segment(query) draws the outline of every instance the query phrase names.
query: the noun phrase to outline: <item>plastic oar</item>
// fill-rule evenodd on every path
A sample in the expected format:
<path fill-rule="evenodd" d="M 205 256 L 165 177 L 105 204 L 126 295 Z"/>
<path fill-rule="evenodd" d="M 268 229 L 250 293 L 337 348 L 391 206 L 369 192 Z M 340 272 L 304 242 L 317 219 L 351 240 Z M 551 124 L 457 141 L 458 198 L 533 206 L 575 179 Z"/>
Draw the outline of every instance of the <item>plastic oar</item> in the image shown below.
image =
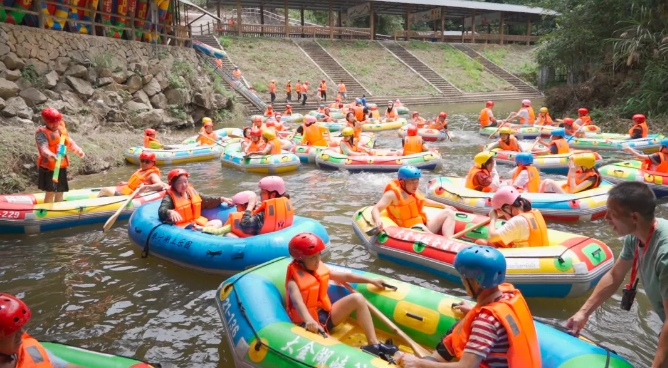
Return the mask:
<path fill-rule="evenodd" d="M 497 128 L 488 138 L 489 139 L 491 139 L 501 128 L 502 127 L 506 124 L 505 121 L 511 117 L 513 113 L 510 113 L 506 119 L 502 120 L 501 119 L 501 123 L 498 123 L 498 127 Z"/>
<path fill-rule="evenodd" d="M 119 208 L 114 215 L 111 216 L 104 225 L 103 228 L 103 232 L 106 232 L 111 228 L 127 205 L 140 193 L 140 188 L 137 188 L 130 196 Z"/>
<path fill-rule="evenodd" d="M 405 333 L 398 327 L 386 316 L 372 304 L 367 300 L 366 301 L 367 305 L 372 313 L 379 319 L 384 323 L 396 334 L 401 338 L 408 344 L 418 357 L 423 358 L 432 354 L 413 340 Z M 353 288 L 346 282 L 340 282 L 346 289 L 352 293 L 357 293 L 357 291 Z"/>
<path fill-rule="evenodd" d="M 61 162 L 63 157 L 64 157 L 66 152 L 65 141 L 66 137 L 65 135 L 61 133 L 57 153 L 57 157 L 55 166 L 53 174 L 52 180 L 54 183 L 58 183 Z"/>
<path fill-rule="evenodd" d="M 571 135 L 567 141 L 567 142 L 571 142 L 569 141 L 578 134 L 585 126 L 586 125 L 583 125 L 579 127 L 573 134 L 574 135 Z"/>
<path fill-rule="evenodd" d="M 464 235 L 469 232 L 477 229 L 490 223 L 491 219 L 489 217 L 488 219 L 471 227 L 465 229 L 457 233 L 450 237 L 450 239 L 453 239 L 458 238 Z"/>

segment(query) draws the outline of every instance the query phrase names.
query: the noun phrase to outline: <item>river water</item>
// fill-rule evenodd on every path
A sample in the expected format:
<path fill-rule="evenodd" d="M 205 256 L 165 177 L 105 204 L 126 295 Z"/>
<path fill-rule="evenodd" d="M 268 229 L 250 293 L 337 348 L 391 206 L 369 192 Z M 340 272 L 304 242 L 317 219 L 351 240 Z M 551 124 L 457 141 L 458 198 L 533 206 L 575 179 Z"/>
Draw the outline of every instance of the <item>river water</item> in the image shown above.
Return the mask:
<path fill-rule="evenodd" d="M 233 367 L 228 345 L 222 338 L 222 327 L 214 302 L 215 289 L 224 280 L 220 277 L 202 274 L 153 258 L 141 259 L 137 248 L 129 242 L 126 223 L 119 223 L 102 239 L 100 225 L 30 236 L 0 236 L 0 290 L 14 294 L 26 300 L 34 314 L 28 331 L 41 340 L 55 340 L 95 350 L 135 357 L 161 363 L 168 367 Z M 354 174 L 320 171 L 316 167 L 304 166 L 298 171 L 284 176 L 298 215 L 320 220 L 327 228 L 331 237 L 331 253 L 327 261 L 354 268 L 370 271 L 455 295 L 466 294 L 461 287 L 438 279 L 424 272 L 376 259 L 368 253 L 352 231 L 351 218 L 355 210 L 375 203 L 392 174 Z M 650 366 L 662 325 L 641 289 L 631 312 L 619 309 L 620 291 L 592 316 L 583 334 L 613 349 L 639 367 Z M 440 151 L 445 159 L 444 167 L 436 172 L 423 172 L 422 185 L 435 176 L 465 176 L 472 162 L 472 157 L 490 140 L 477 134 L 477 116 L 482 104 L 456 104 L 458 105 L 414 107 L 430 118 L 440 110 L 448 111 L 450 128 L 456 137 L 453 142 L 429 143 Z M 192 184 L 202 193 L 230 196 L 241 190 L 256 190 L 260 175 L 243 173 L 221 166 L 219 161 L 187 164 Z M 554 324 L 561 323 L 574 313 L 584 301 L 584 297 L 570 300 L 530 299 L 529 303 L 534 316 L 545 318 Z M 604 220 L 574 224 L 550 224 L 553 228 L 592 236 L 607 242 L 618 256 L 622 244 Z M 106 186 L 128 178 L 136 168 L 128 165 L 108 173 L 79 177 L 69 185 L 73 188 Z M 377 147 L 398 147 L 400 140 L 393 130 L 379 133 Z M 497 103 L 495 111 L 500 119 L 517 107 L 515 103 Z M 659 208 L 659 216 L 668 217 L 667 207 L 663 203 Z M 499 166 L 500 175 L 507 177 L 511 167 Z M 163 177 L 170 168 L 165 167 Z"/>

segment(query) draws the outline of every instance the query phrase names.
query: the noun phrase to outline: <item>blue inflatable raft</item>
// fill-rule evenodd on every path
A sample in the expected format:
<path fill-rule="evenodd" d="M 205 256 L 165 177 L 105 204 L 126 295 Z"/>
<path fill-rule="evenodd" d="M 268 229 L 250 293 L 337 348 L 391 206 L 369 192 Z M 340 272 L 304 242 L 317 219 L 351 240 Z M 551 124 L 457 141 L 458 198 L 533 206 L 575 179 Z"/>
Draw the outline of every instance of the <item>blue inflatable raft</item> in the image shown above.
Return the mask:
<path fill-rule="evenodd" d="M 128 234 L 132 242 L 142 250 L 142 257 L 150 255 L 169 261 L 183 267 L 213 274 L 231 275 L 278 257 L 288 256 L 288 242 L 295 235 L 302 232 L 311 232 L 319 236 L 325 243 L 329 243 L 329 236 L 323 225 L 313 219 L 295 216 L 293 225 L 280 231 L 247 238 L 232 238 L 207 234 L 192 230 L 188 230 L 168 224 L 162 224 L 158 218 L 159 201 L 138 208 L 129 221 Z M 225 222 L 234 208 L 222 204 L 219 208 L 203 211 L 203 215 L 209 219 L 219 219 Z"/>

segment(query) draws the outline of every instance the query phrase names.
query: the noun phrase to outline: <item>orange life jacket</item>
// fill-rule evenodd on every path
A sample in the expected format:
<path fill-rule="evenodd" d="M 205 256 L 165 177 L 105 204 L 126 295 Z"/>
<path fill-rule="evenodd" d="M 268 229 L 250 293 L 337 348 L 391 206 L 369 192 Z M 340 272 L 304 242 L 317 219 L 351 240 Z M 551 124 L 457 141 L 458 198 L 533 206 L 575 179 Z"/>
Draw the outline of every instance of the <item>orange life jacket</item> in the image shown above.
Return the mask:
<path fill-rule="evenodd" d="M 528 122 L 525 117 L 519 116 L 519 120 L 520 124 L 525 124 L 534 125 L 535 121 L 535 114 L 532 108 L 530 107 L 523 107 L 519 110 L 526 110 L 528 113 L 529 117 Z"/>
<path fill-rule="evenodd" d="M 491 123 L 491 118 L 492 114 L 491 113 L 491 109 L 486 107 L 481 110 L 479 117 L 479 121 L 481 128 L 483 128 L 487 126 Z"/>
<path fill-rule="evenodd" d="M 628 134 L 632 136 L 634 131 L 638 127 L 640 127 L 642 130 L 642 138 L 646 138 L 648 135 L 648 126 L 646 122 L 642 122 L 644 123 L 637 124 L 633 126 L 629 129 Z"/>
<path fill-rule="evenodd" d="M 498 143 L 500 148 L 503 150 L 519 152 L 521 152 L 517 139 L 512 135 L 509 135 L 509 143 L 506 143 L 503 139 L 499 139 Z"/>
<path fill-rule="evenodd" d="M 218 137 L 216 132 L 212 131 L 211 133 L 206 133 L 206 131 L 196 139 L 199 142 L 203 145 L 214 145 Z"/>
<path fill-rule="evenodd" d="M 16 368 L 51 368 L 53 367 L 46 350 L 38 341 L 26 333 L 22 334 L 22 341 L 17 354 L 17 359 Z"/>
<path fill-rule="evenodd" d="M 526 170 L 528 175 L 529 180 L 526 185 L 527 189 L 527 192 L 532 193 L 538 193 L 540 186 L 540 177 L 538 169 L 534 166 L 518 166 L 513 173 L 512 178 L 513 183 L 515 180 L 523 170 Z M 525 188 L 517 188 L 522 190 Z"/>
<path fill-rule="evenodd" d="M 154 137 L 153 137 L 146 135 L 145 134 L 143 142 L 144 148 L 152 148 L 150 144 L 152 142 L 156 142 L 154 143 L 160 144 L 160 141 Z"/>
<path fill-rule="evenodd" d="M 397 118 L 397 116 L 396 109 L 392 108 L 392 110 L 388 112 L 386 108 L 385 115 L 388 118 L 393 118 L 391 119 Z"/>
<path fill-rule="evenodd" d="M 264 222 L 259 234 L 263 234 L 277 231 L 291 226 L 294 220 L 294 210 L 290 200 L 285 197 L 279 197 L 266 200 L 256 209 L 252 212 L 253 216 L 264 211 Z M 226 222 L 226 225 L 231 225 L 231 232 L 241 238 L 244 238 L 253 236 L 242 231 L 240 224 L 244 212 L 235 212 L 231 214 Z"/>
<path fill-rule="evenodd" d="M 160 176 L 160 172 L 158 167 L 154 166 L 144 171 L 140 169 L 133 173 L 126 185 L 116 189 L 119 193 L 125 195 L 129 195 L 133 193 L 137 189 L 139 185 L 143 183 L 149 185 L 153 183 L 148 178 L 153 174 Z"/>
<path fill-rule="evenodd" d="M 538 209 L 532 209 L 531 211 L 522 213 L 520 216 L 524 217 L 529 224 L 529 228 L 530 232 L 529 237 L 527 243 L 529 247 L 536 247 L 545 246 L 549 245 L 548 232 L 547 226 L 543 217 L 541 213 Z"/>
<path fill-rule="evenodd" d="M 579 118 L 584 126 L 591 125 L 593 125 L 593 123 L 590 116 L 589 115 L 585 115 L 580 117 Z"/>
<path fill-rule="evenodd" d="M 266 145 L 261 139 L 256 142 L 252 141 L 251 140 L 247 148 L 246 152 L 248 153 L 261 152 L 265 147 Z"/>
<path fill-rule="evenodd" d="M 294 280 L 300 291 L 303 301 L 307 308 L 309 313 L 315 321 L 319 321 L 318 314 L 318 309 L 322 309 L 328 312 L 331 311 L 332 305 L 327 293 L 328 289 L 330 274 L 329 268 L 322 262 L 320 262 L 317 269 L 313 272 L 306 271 L 297 261 L 293 261 L 288 266 L 286 274 L 286 290 L 289 281 Z M 286 307 L 288 315 L 293 323 L 300 324 L 304 322 L 297 311 L 296 307 L 293 303 L 289 294 L 286 291 Z"/>
<path fill-rule="evenodd" d="M 552 126 L 554 123 L 552 119 L 549 114 L 550 113 L 545 113 L 545 116 L 541 116 L 539 113 L 538 119 L 536 123 L 536 125 L 543 126 Z"/>
<path fill-rule="evenodd" d="M 419 116 L 417 117 L 417 122 L 411 122 L 419 129 L 420 129 L 424 128 L 425 124 L 425 119 Z"/>
<path fill-rule="evenodd" d="M 292 89 L 291 85 L 292 84 L 288 83 L 285 88 L 286 93 L 291 93 Z"/>
<path fill-rule="evenodd" d="M 423 195 L 416 191 L 414 194 L 409 194 L 402 189 L 398 179 L 394 179 L 385 187 L 384 192 L 390 191 L 394 192 L 399 203 L 398 205 L 391 204 L 386 208 L 390 218 L 399 226 L 405 228 L 410 228 L 413 226 L 427 223 L 427 217 L 423 210 L 425 199 Z"/>
<path fill-rule="evenodd" d="M 365 120 L 365 116 L 363 111 L 363 107 L 359 106 L 355 106 L 354 109 L 355 119 L 358 121 L 363 121 Z"/>
<path fill-rule="evenodd" d="M 295 90 L 297 93 L 301 93 L 301 84 L 299 83 L 298 82 L 295 86 Z"/>
<path fill-rule="evenodd" d="M 307 143 L 308 145 L 317 146 L 328 147 L 328 141 L 324 138 L 323 133 L 321 127 L 316 124 L 312 124 L 307 127 L 304 123 L 303 128 L 304 133 L 302 143 Z"/>
<path fill-rule="evenodd" d="M 166 192 L 171 198 L 175 207 L 174 209 L 182 218 L 182 220 L 174 225 L 181 227 L 184 227 L 194 222 L 198 225 L 203 226 L 209 221 L 206 218 L 201 216 L 201 206 L 202 200 L 199 194 L 195 190 L 189 183 L 184 196 L 180 196 L 171 188 Z"/>
<path fill-rule="evenodd" d="M 241 78 L 241 74 L 240 70 L 236 69 L 238 70 L 234 70 L 233 73 L 234 78 L 239 79 Z"/>
<path fill-rule="evenodd" d="M 280 139 L 276 137 L 269 141 L 269 144 L 272 144 L 272 148 L 270 152 L 268 153 L 271 155 L 277 154 L 281 154 L 282 152 L 281 143 Z"/>
<path fill-rule="evenodd" d="M 591 178 L 595 178 L 594 182 L 588 188 L 584 189 L 586 190 L 594 189 L 600 186 L 601 181 L 601 177 L 596 169 L 589 170 L 585 172 L 582 171 L 581 168 L 578 168 L 575 173 L 575 182 L 576 186 L 578 186 L 585 181 Z M 570 179 L 572 178 L 572 174 L 569 174 L 567 178 L 567 182 L 561 186 L 568 193 L 575 194 L 570 187 Z"/>
<path fill-rule="evenodd" d="M 419 153 L 423 153 L 423 141 L 422 137 L 418 136 L 408 136 L 404 138 L 403 151 L 403 156 Z"/>
<path fill-rule="evenodd" d="M 484 187 L 477 182 L 476 178 L 476 174 L 480 172 L 484 172 L 488 175 L 492 175 L 485 169 L 480 168 L 473 166 L 469 171 L 466 178 L 466 182 L 465 186 L 466 188 L 484 192 L 491 192 L 493 191 L 492 187 L 488 186 L 489 187 Z"/>
<path fill-rule="evenodd" d="M 567 135 L 574 135 L 577 137 L 582 137 L 584 136 L 584 132 L 580 129 L 580 125 L 574 123 L 571 125 L 564 124 L 564 129 Z"/>
<path fill-rule="evenodd" d="M 292 109 L 293 108 L 288 108 L 290 109 L 286 109 L 283 115 L 284 116 L 291 116 L 293 114 Z"/>
<path fill-rule="evenodd" d="M 509 367 L 536 368 L 541 368 L 541 353 L 536 331 L 531 313 L 521 293 L 510 284 L 505 283 L 498 286 L 503 293 L 510 293 L 514 295 L 509 299 L 503 299 L 483 306 L 477 305 L 467 313 L 463 320 L 459 322 L 455 329 L 443 339 L 443 344 L 452 356 L 459 358 L 463 356 L 464 350 L 472 330 L 473 321 L 483 310 L 493 315 L 507 331 L 509 342 L 509 350 L 505 356 Z M 488 358 L 499 356 L 495 353 L 489 353 Z M 480 368 L 488 368 L 487 364 L 481 364 Z"/>
<path fill-rule="evenodd" d="M 268 107 L 264 113 L 265 118 L 266 117 L 270 117 L 274 115 L 273 109 L 268 109 Z"/>
<path fill-rule="evenodd" d="M 320 86 L 318 87 L 322 90 L 320 91 L 324 91 L 326 94 L 327 88 L 326 89 L 326 84 L 325 82 L 321 82 Z"/>
<path fill-rule="evenodd" d="M 668 155 L 659 151 L 658 154 L 660 161 L 657 165 L 649 158 L 645 160 L 642 164 L 641 168 L 644 170 L 657 172 L 662 173 L 668 173 Z M 654 167 L 652 170 L 652 165 Z"/>
<path fill-rule="evenodd" d="M 567 140 L 563 139 L 564 138 L 561 138 L 551 141 L 549 146 L 556 146 L 557 148 L 557 154 L 562 154 L 569 153 L 570 149 Z"/>
<path fill-rule="evenodd" d="M 65 135 L 65 139 L 64 144 L 66 148 L 69 144 L 69 137 L 67 133 L 60 128 L 54 131 L 50 130 L 47 127 L 44 126 L 37 128 L 36 133 L 43 132 L 46 136 L 49 151 L 57 155 L 61 134 Z M 41 154 L 41 148 L 37 145 L 39 155 L 37 163 L 38 166 L 53 171 L 55 170 L 56 160 L 50 160 Z M 69 160 L 67 154 L 64 154 L 60 164 L 60 168 L 65 168 L 69 166 Z"/>
<path fill-rule="evenodd" d="M 271 82 L 270 83 L 268 88 L 270 93 L 275 93 L 276 91 L 276 87 L 275 83 Z"/>
<path fill-rule="evenodd" d="M 338 85 L 339 91 L 339 93 L 344 93 L 346 92 L 346 88 L 345 84 L 341 83 Z"/>
<path fill-rule="evenodd" d="M 353 152 L 359 152 L 359 150 L 358 146 L 354 144 L 350 144 L 347 140 L 341 140 L 341 143 L 345 145 L 348 149 L 349 150 Z"/>
<path fill-rule="evenodd" d="M 447 128 L 447 120 L 445 120 L 442 122 L 439 121 L 438 118 L 434 121 L 432 122 L 427 126 L 431 129 L 442 130 L 446 130 Z"/>

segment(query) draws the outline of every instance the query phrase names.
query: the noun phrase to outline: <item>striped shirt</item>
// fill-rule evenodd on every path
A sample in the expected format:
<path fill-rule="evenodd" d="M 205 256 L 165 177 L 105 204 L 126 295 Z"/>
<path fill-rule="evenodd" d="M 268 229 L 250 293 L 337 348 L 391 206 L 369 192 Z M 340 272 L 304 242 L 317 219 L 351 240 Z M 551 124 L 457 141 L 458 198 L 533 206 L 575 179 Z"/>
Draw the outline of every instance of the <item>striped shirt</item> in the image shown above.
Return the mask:
<path fill-rule="evenodd" d="M 488 354 L 493 353 L 504 355 L 508 354 L 509 346 L 509 341 L 507 332 L 500 322 L 491 314 L 483 310 L 474 320 L 472 324 L 472 329 L 467 343 L 463 352 L 474 354 L 483 358 L 480 367 L 501 368 L 508 368 L 509 366 L 506 357 L 488 357 Z M 509 300 L 512 296 L 512 293 L 505 293 L 495 301 L 503 299 Z"/>

